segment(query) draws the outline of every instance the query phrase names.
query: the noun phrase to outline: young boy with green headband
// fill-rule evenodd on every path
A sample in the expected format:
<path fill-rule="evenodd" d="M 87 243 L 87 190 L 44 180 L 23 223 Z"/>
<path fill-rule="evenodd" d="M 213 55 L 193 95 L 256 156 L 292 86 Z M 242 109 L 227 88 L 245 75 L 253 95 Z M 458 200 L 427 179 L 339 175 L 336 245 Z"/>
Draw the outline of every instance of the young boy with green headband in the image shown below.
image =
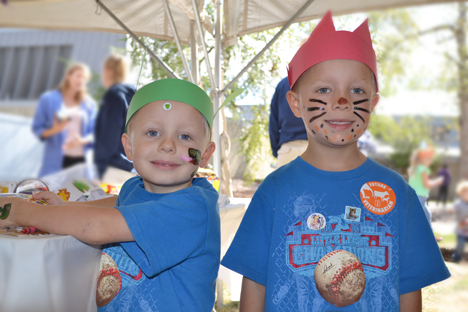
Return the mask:
<path fill-rule="evenodd" d="M 216 279 L 220 260 L 220 219 L 217 204 L 218 194 L 205 178 L 193 179 L 198 168 L 206 166 L 215 149 L 210 133 L 214 115 L 211 100 L 204 91 L 192 83 L 176 79 L 154 81 L 138 90 L 132 100 L 127 113 L 126 128 L 122 141 L 127 157 L 132 160 L 139 175 L 125 182 L 118 197 L 86 202 L 65 203 L 54 194 L 49 192 L 36 193 L 34 198 L 43 198 L 53 205 L 41 206 L 19 199 L 9 198 L 0 198 L 0 207 L 9 206 L 9 214 L 0 215 L 0 226 L 33 226 L 50 233 L 71 235 L 84 242 L 92 244 L 105 244 L 97 286 L 96 300 L 100 311 L 120 311 L 126 307 L 133 311 L 211 311 L 214 304 Z"/>

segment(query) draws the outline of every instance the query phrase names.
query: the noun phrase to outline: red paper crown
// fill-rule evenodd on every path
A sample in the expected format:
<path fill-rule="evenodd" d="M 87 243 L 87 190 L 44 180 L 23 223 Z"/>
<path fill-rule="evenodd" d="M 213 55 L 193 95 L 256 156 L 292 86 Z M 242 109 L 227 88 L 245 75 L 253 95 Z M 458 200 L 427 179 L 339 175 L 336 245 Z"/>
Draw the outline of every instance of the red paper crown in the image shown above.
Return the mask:
<path fill-rule="evenodd" d="M 378 90 L 376 56 L 372 46 L 372 42 L 368 26 L 367 18 L 354 32 L 344 31 L 336 31 L 333 23 L 331 11 L 328 11 L 313 31 L 306 43 L 301 46 L 291 61 L 288 67 L 288 76 L 289 84 L 292 89 L 297 80 L 306 70 L 319 63 L 324 61 L 338 59 L 344 59 L 355 60 L 363 63 L 369 67 L 374 74 L 376 82 L 376 93 Z"/>

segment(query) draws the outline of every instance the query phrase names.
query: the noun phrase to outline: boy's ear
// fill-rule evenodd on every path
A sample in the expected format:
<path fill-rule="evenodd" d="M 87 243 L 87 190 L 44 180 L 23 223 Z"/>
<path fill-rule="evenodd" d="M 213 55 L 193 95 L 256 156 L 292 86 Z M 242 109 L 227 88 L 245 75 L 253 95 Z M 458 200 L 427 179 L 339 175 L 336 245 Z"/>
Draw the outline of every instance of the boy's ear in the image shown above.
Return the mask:
<path fill-rule="evenodd" d="M 131 161 L 133 161 L 132 156 L 132 150 L 131 141 L 129 137 L 128 133 L 123 133 L 121 140 L 125 151 L 126 157 Z"/>
<path fill-rule="evenodd" d="M 378 95 L 377 93 L 373 95 L 371 102 L 371 114 L 373 110 L 374 110 L 378 103 L 380 98 L 379 93 Z"/>
<path fill-rule="evenodd" d="M 215 144 L 214 142 L 210 142 L 207 147 L 205 151 L 202 156 L 199 166 L 202 168 L 206 167 L 207 164 L 210 159 L 216 148 Z"/>
<path fill-rule="evenodd" d="M 295 92 L 291 90 L 287 92 L 286 97 L 289 104 L 291 110 L 296 117 L 301 118 L 302 118 L 301 110 L 300 109 L 300 102 L 299 95 Z"/>

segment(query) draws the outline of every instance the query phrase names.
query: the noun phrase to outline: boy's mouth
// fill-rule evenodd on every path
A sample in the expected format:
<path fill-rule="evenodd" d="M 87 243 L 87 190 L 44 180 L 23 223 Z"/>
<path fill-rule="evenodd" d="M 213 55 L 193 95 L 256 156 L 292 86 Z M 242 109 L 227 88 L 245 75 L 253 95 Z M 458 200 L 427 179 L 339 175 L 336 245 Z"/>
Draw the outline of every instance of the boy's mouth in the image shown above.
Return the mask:
<path fill-rule="evenodd" d="M 325 120 L 325 121 L 332 129 L 339 130 L 343 130 L 347 129 L 353 125 L 354 121 L 339 119 L 334 119 L 332 120 Z"/>
<path fill-rule="evenodd" d="M 181 165 L 170 161 L 159 160 L 151 161 L 151 163 L 156 167 L 163 170 L 169 170 L 174 169 L 180 166 Z"/>

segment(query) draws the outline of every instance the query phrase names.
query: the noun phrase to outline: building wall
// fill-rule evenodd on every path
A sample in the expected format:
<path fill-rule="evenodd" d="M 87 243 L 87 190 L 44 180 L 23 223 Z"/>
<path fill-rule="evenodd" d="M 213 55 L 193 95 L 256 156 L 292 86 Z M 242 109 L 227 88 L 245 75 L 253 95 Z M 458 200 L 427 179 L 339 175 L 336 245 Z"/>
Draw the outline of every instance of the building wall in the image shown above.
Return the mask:
<path fill-rule="evenodd" d="M 113 49 L 125 49 L 124 35 L 110 33 L 65 31 L 7 29 L 0 29 L 0 112 L 16 114 L 27 116 L 32 116 L 39 97 L 43 92 L 56 88 L 61 80 L 66 67 L 69 62 L 82 62 L 88 65 L 94 74 L 100 74 L 102 63 L 105 58 Z M 100 82 L 96 81 L 89 86 L 91 94 L 98 88 Z"/>

